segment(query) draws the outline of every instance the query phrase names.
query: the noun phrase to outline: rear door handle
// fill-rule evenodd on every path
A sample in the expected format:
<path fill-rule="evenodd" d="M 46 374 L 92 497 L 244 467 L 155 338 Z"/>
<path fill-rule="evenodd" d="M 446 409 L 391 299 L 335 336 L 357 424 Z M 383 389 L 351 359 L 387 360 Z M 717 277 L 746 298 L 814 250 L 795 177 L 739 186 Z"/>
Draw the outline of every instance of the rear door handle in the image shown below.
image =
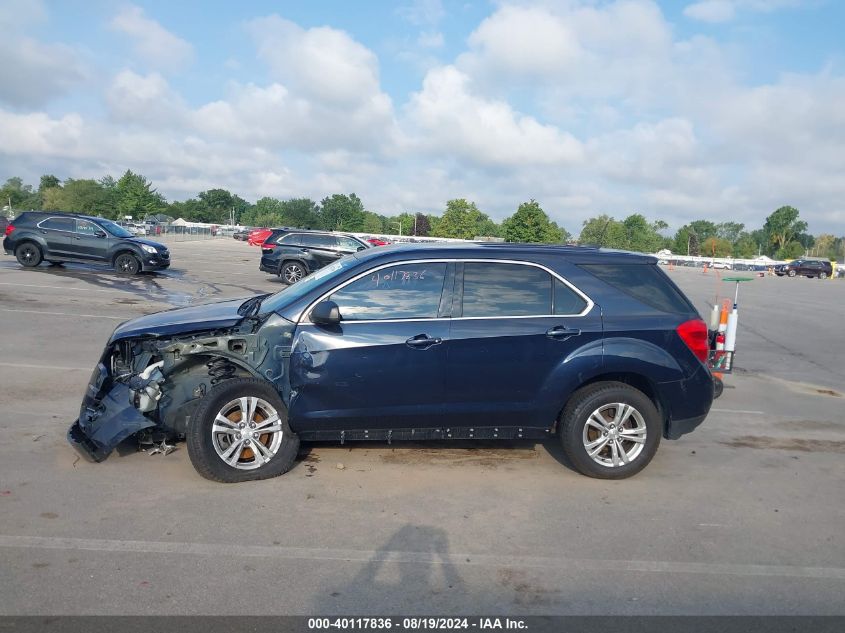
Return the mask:
<path fill-rule="evenodd" d="M 442 339 L 438 337 L 436 338 L 432 338 L 425 334 L 420 334 L 406 340 L 406 345 L 415 349 L 426 349 L 435 345 L 438 345 L 442 343 Z"/>
<path fill-rule="evenodd" d="M 562 341 L 574 336 L 577 336 L 581 334 L 581 330 L 576 328 L 569 328 L 562 326 L 556 326 L 546 331 L 546 336 L 553 339 Z"/>

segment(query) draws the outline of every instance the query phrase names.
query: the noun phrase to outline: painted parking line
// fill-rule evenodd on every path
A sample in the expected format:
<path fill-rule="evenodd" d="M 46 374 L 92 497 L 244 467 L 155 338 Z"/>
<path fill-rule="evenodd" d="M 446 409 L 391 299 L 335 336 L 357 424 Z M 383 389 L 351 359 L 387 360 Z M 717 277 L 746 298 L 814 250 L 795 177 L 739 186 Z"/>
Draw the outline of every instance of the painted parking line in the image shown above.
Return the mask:
<path fill-rule="evenodd" d="M 47 285 L 27 284 L 11 282 L 0 282 L 0 285 L 9 286 L 13 286 L 35 288 L 39 288 L 88 292 L 124 293 L 128 290 L 110 289 L 101 289 L 79 286 L 57 286 Z"/>
<path fill-rule="evenodd" d="M 0 312 L 19 313 L 59 316 L 90 318 L 95 318 L 110 319 L 124 321 L 136 317 L 128 316 L 112 316 L 88 314 L 83 314 L 32 310 L 10 309 L 0 308 Z"/>
<path fill-rule="evenodd" d="M 29 536 L 19 535 L 0 535 L 0 547 L 23 549 L 89 551 L 101 553 L 140 553 L 166 554 L 170 556 L 203 556 L 218 559 L 222 556 L 249 557 L 268 559 L 373 563 L 374 561 L 407 564 L 493 567 L 546 568 L 573 571 L 629 572 L 640 573 L 700 574 L 722 576 L 786 577 L 845 581 L 845 568 L 762 564 L 713 563 L 633 560 L 577 559 L 550 556 L 544 557 L 479 554 L 452 554 L 441 552 L 398 551 L 246 545 L 228 543 L 223 544 Z"/>
<path fill-rule="evenodd" d="M 27 364 L 0 362 L 0 367 L 31 369 L 57 370 L 76 371 L 84 371 L 91 372 L 96 363 L 86 367 L 49 365 Z"/>

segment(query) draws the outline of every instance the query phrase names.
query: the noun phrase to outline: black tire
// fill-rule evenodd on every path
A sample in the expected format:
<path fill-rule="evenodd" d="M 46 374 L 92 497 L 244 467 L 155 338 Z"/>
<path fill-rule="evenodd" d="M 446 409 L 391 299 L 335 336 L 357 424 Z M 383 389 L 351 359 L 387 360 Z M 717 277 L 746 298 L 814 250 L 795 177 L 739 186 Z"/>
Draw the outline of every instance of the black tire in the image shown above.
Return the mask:
<path fill-rule="evenodd" d="M 791 270 L 787 273 L 789 277 L 794 277 L 796 276 L 796 272 L 795 270 Z"/>
<path fill-rule="evenodd" d="M 293 466 L 299 447 L 299 438 L 290 429 L 287 419 L 287 411 L 279 395 L 272 385 L 261 379 L 249 378 L 236 378 L 223 382 L 212 389 L 200 401 L 189 423 L 186 435 L 188 454 L 192 464 L 199 474 L 207 479 L 224 483 L 231 483 L 272 478 L 287 472 Z M 230 447 L 237 442 L 231 435 L 219 434 L 213 431 L 217 417 L 230 403 L 241 398 L 256 398 L 261 400 L 254 411 L 263 411 L 262 401 L 274 409 L 280 421 L 280 442 L 271 457 L 261 465 L 254 465 L 259 462 L 256 450 L 246 446 L 236 459 L 238 467 L 226 463 L 218 451 L 219 444 L 231 439 Z M 246 442 L 261 442 L 268 450 L 272 448 L 273 438 L 260 435 L 257 439 L 247 438 Z"/>
<path fill-rule="evenodd" d="M 31 242 L 22 242 L 15 250 L 15 255 L 18 262 L 25 267 L 35 267 L 39 265 L 43 258 L 42 251 L 38 244 Z"/>
<path fill-rule="evenodd" d="M 718 377 L 714 377 L 714 399 L 718 398 L 722 395 L 724 388 L 724 384 L 722 380 Z"/>
<path fill-rule="evenodd" d="M 827 278 L 827 274 L 825 272 L 821 272 L 818 277 L 820 280 L 824 280 Z"/>
<path fill-rule="evenodd" d="M 294 261 L 287 261 L 282 264 L 279 271 L 279 275 L 281 279 L 285 284 L 290 285 L 297 282 L 308 274 L 306 268 L 302 263 Z"/>
<path fill-rule="evenodd" d="M 559 436 L 565 453 L 577 470 L 587 476 L 604 479 L 622 479 L 633 476 L 646 467 L 656 453 L 663 432 L 663 421 L 653 402 L 642 392 L 624 383 L 607 381 L 591 384 L 577 391 L 570 399 L 561 415 Z M 611 410 L 618 416 L 618 408 L 613 408 L 612 404 L 624 404 L 633 407 L 634 412 L 623 420 L 623 425 L 631 424 L 645 430 L 635 434 L 635 429 L 627 425 L 618 443 L 627 456 L 633 454 L 628 463 L 614 457 L 612 449 L 618 440 L 610 438 L 604 439 L 609 433 L 615 437 L 615 428 L 603 434 L 596 429 L 596 422 L 589 423 L 593 414 L 607 409 L 601 414 L 603 421 L 610 425 L 611 421 L 605 417 Z M 602 442 L 596 459 L 591 457 L 585 444 L 589 442 Z M 598 460 L 615 462 L 620 465 L 600 464 Z M 627 438 L 634 436 L 641 437 L 642 442 Z"/>
<path fill-rule="evenodd" d="M 114 268 L 119 274 L 133 275 L 137 274 L 141 269 L 141 263 L 132 253 L 121 253 L 114 259 Z"/>

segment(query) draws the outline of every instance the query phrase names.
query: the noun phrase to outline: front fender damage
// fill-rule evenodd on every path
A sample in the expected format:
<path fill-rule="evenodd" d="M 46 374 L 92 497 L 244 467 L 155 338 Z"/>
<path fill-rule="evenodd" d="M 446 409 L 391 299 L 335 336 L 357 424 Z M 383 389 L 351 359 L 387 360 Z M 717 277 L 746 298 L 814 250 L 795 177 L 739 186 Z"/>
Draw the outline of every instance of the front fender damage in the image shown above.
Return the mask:
<path fill-rule="evenodd" d="M 202 397 L 216 384 L 234 377 L 260 377 L 272 383 L 287 401 L 287 367 L 294 324 L 275 315 L 265 319 L 246 320 L 236 327 L 221 330 L 198 332 L 188 336 L 162 338 L 147 336 L 117 340 L 108 345 L 93 373 L 82 402 L 79 416 L 67 433 L 68 442 L 88 461 L 101 462 L 122 442 L 134 436 L 142 445 L 181 439 L 185 434 L 192 414 Z"/>

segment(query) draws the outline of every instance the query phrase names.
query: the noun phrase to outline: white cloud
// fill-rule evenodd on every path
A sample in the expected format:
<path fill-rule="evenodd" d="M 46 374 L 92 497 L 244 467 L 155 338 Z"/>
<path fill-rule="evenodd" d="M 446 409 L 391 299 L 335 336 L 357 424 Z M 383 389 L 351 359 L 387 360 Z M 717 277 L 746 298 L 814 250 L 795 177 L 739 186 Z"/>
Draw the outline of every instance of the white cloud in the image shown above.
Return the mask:
<path fill-rule="evenodd" d="M 581 144 L 574 137 L 551 126 L 541 124 L 535 118 L 517 113 L 507 102 L 482 98 L 471 93 L 467 76 L 452 65 L 431 70 L 424 80 L 422 90 L 412 97 L 407 109 L 408 124 L 419 128 L 418 144 L 427 151 L 446 156 L 459 156 L 476 166 L 513 167 L 537 165 L 566 164 L 580 161 L 583 157 Z"/>
<path fill-rule="evenodd" d="M 726 22 L 732 20 L 735 14 L 734 2 L 731 0 L 705 0 L 686 6 L 683 12 L 687 17 L 702 21 L 714 23 Z"/>
<path fill-rule="evenodd" d="M 184 125 L 187 109 L 181 97 L 172 90 L 164 77 L 155 72 L 145 75 L 140 75 L 125 68 L 116 75 L 106 93 L 106 100 L 111 116 L 119 123 L 132 125 L 149 124 L 165 127 Z"/>
<path fill-rule="evenodd" d="M 428 26 L 436 24 L 445 16 L 445 11 L 441 0 L 414 0 L 411 4 L 402 6 L 397 9 L 397 13 L 404 19 L 413 24 L 421 26 Z"/>
<path fill-rule="evenodd" d="M 58 43 L 46 44 L 31 38 L 11 35 L 0 38 L 0 88 L 0 101 L 13 106 L 30 107 L 40 106 L 59 96 L 69 93 L 89 78 L 89 69 L 74 47 Z"/>
<path fill-rule="evenodd" d="M 685 7 L 683 12 L 688 18 L 713 23 L 721 23 L 733 20 L 739 11 L 749 11 L 766 13 L 785 8 L 791 8 L 801 6 L 802 0 L 700 0 Z"/>
<path fill-rule="evenodd" d="M 339 105 L 360 104 L 380 93 L 378 61 L 374 53 L 341 30 L 328 27 L 305 29 L 290 21 L 275 15 L 269 17 L 257 19 L 249 23 L 248 28 L 257 44 L 259 57 L 270 67 L 275 77 L 302 96 L 331 102 Z"/>
<path fill-rule="evenodd" d="M 192 45 L 183 39 L 173 34 L 156 21 L 146 16 L 143 9 L 131 4 L 119 12 L 110 22 L 110 26 L 113 30 L 125 34 L 131 39 L 136 52 L 142 59 L 152 67 L 165 71 L 179 70 L 189 65 L 194 59 L 194 50 Z"/>

